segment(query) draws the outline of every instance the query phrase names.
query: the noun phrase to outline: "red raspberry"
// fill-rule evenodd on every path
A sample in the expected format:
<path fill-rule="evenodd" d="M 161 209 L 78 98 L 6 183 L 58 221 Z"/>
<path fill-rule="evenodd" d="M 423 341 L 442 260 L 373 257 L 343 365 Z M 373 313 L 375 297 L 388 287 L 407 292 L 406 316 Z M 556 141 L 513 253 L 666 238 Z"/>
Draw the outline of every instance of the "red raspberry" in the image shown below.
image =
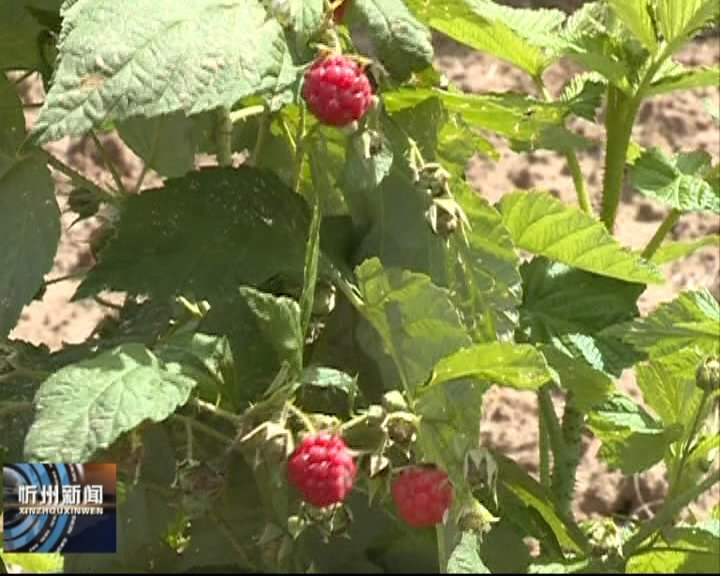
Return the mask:
<path fill-rule="evenodd" d="M 452 504 L 452 486 L 446 473 L 436 468 L 419 466 L 405 470 L 391 482 L 391 492 L 399 517 L 412 527 L 424 527 L 442 523 L 445 514 Z"/>
<path fill-rule="evenodd" d="M 333 19 L 335 23 L 340 23 L 342 20 L 349 3 L 349 0 L 346 0 L 336 8 L 333 13 Z"/>
<path fill-rule="evenodd" d="M 334 126 L 345 126 L 361 118 L 370 106 L 372 95 L 372 88 L 368 78 L 364 71 L 357 62 L 343 55 L 330 55 L 316 61 L 307 71 L 304 78 L 303 95 L 311 112 L 323 123 Z"/>
<path fill-rule="evenodd" d="M 289 480 L 300 492 L 304 501 L 317 507 L 325 507 L 335 503 L 343 501 L 352 488 L 353 482 L 356 475 L 356 466 L 346 444 L 339 436 L 323 432 L 306 436 L 290 458 L 288 464 L 288 474 Z"/>

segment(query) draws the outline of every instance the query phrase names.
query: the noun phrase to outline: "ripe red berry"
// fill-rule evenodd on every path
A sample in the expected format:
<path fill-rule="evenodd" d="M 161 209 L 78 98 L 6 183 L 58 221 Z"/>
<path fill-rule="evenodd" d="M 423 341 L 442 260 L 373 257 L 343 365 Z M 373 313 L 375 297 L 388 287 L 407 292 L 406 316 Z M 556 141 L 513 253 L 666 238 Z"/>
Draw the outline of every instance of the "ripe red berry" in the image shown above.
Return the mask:
<path fill-rule="evenodd" d="M 352 488 L 356 473 L 356 467 L 353 458 L 344 441 L 339 436 L 324 432 L 306 436 L 291 456 L 288 463 L 288 476 L 290 483 L 296 487 L 302 496 L 304 501 L 317 507 L 324 507 L 343 501 Z"/>
<path fill-rule="evenodd" d="M 399 517 L 409 525 L 415 527 L 424 527 L 442 523 L 445 514 L 452 504 L 452 486 L 447 475 L 444 471 L 435 468 L 419 466 L 405 470 L 391 482 L 391 492 L 396 508 Z"/>
<path fill-rule="evenodd" d="M 323 123 L 334 126 L 345 126 L 361 118 L 370 106 L 372 95 L 372 87 L 366 74 L 357 62 L 343 55 L 330 55 L 316 61 L 307 71 L 304 78 L 303 95 L 310 111 Z"/>

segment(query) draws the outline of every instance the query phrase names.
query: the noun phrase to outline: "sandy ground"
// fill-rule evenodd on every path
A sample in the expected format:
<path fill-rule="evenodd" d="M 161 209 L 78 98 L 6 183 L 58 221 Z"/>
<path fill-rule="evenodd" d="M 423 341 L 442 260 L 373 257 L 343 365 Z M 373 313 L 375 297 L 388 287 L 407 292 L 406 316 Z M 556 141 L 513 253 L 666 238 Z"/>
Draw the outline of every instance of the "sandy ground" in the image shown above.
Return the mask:
<path fill-rule="evenodd" d="M 642 146 L 658 146 L 667 151 L 705 149 L 718 161 L 720 154 L 720 136 L 702 104 L 708 98 L 716 108 L 720 105 L 717 89 L 706 89 L 653 99 L 642 108 L 634 137 Z M 588 437 L 584 443 L 584 453 L 578 477 L 575 511 L 581 519 L 596 514 L 645 514 L 661 503 L 665 486 L 663 470 L 658 467 L 639 477 L 626 479 L 608 470 L 598 456 L 599 443 Z M 468 166 L 469 179 L 479 192 L 493 202 L 512 189 L 534 187 L 549 190 L 568 202 L 575 202 L 572 182 L 563 159 L 552 153 L 540 152 L 526 157 L 514 154 L 503 146 L 501 159 L 495 163 L 480 157 L 473 159 Z M 67 302 L 77 286 L 76 279 L 50 284 L 43 300 L 27 306 L 13 336 L 58 349 L 64 342 L 82 342 L 108 310 L 95 302 Z M 492 388 L 486 396 L 483 435 L 487 442 L 500 448 L 537 474 L 537 407 L 533 394 Z M 452 81 L 468 91 L 532 90 L 532 84 L 522 73 L 493 58 L 468 52 L 444 40 L 438 44 L 437 61 Z M 720 299 L 718 280 L 720 257 L 713 249 L 707 249 L 667 268 L 667 285 L 648 289 L 641 299 L 643 313 L 672 298 L 680 291 L 707 286 Z M 617 232 L 620 242 L 639 249 L 649 240 L 666 214 L 664 209 L 626 190 L 619 210 Z M 85 221 L 70 228 L 75 214 L 64 212 L 62 238 L 53 269 L 48 278 L 58 278 L 80 271 L 92 263 L 88 241 L 97 226 L 97 220 Z M 52 144 L 50 151 L 79 169 L 95 182 L 113 184 L 92 140 L 65 140 Z M 714 215 L 689 215 L 683 217 L 672 233 L 674 239 L 693 239 L 710 232 L 720 232 L 720 221 Z M 103 138 L 128 187 L 132 186 L 141 169 L 141 162 L 114 137 Z M 598 208 L 602 175 L 601 150 L 580 154 L 580 160 L 594 204 Z M 716 37 L 699 41 L 685 50 L 682 59 L 689 64 L 711 64 L 720 62 L 720 43 Z M 551 92 L 557 94 L 570 71 L 570 66 L 562 65 L 550 69 L 544 78 Z M 69 188 L 65 177 L 55 172 L 59 204 L 64 211 Z M 619 381 L 619 387 L 639 398 L 632 373 L 627 371 Z M 578 122 L 577 128 L 589 135 L 602 135 L 602 130 L 585 122 Z M 717 490 L 698 504 L 697 509 L 701 511 L 720 499 Z M 27 101 L 38 101 L 43 95 L 37 86 L 28 88 Z M 158 183 L 149 177 L 146 187 Z M 28 123 L 35 114 L 28 112 Z"/>

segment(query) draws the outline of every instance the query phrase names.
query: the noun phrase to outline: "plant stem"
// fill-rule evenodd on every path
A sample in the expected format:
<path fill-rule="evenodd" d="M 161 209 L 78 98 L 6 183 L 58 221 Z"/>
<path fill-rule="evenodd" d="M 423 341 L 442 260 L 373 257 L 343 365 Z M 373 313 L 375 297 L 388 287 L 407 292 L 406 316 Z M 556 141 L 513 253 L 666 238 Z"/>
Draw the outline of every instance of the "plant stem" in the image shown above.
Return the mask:
<path fill-rule="evenodd" d="M 623 556 L 628 559 L 645 540 L 655 532 L 660 530 L 668 523 L 684 508 L 717 483 L 720 482 L 720 468 L 706 477 L 704 481 L 697 485 L 690 488 L 675 498 L 670 500 L 666 500 L 665 506 L 661 509 L 659 513 L 642 525 L 637 533 L 624 544 L 623 551 Z"/>
<path fill-rule="evenodd" d="M 47 164 L 70 179 L 75 184 L 87 188 L 96 193 L 109 203 L 116 205 L 118 204 L 118 199 L 115 195 L 99 186 L 45 150 L 41 149 Z"/>
<path fill-rule="evenodd" d="M 109 171 L 117 188 L 121 192 L 126 193 L 127 191 L 122 181 L 122 179 L 116 167 L 96 133 L 92 130 L 90 133 L 92 139 L 101 155 L 101 156 L 106 167 Z"/>
<path fill-rule="evenodd" d="M 642 257 L 649 260 L 655 253 L 661 245 L 666 236 L 678 221 L 681 215 L 680 211 L 676 209 L 672 209 L 663 221 L 650 241 L 642 252 Z"/>
<path fill-rule="evenodd" d="M 251 166 L 256 166 L 262 149 L 269 126 L 270 113 L 268 109 L 264 108 L 261 116 L 260 117 L 260 123 L 258 128 L 258 132 L 254 148 L 251 156 L 248 162 Z"/>
<path fill-rule="evenodd" d="M 562 434 L 563 448 L 560 455 L 556 454 L 556 459 L 553 472 L 552 489 L 554 500 L 559 513 L 566 519 L 572 519 L 572 502 L 574 494 L 577 468 L 580 461 L 582 432 L 584 426 L 585 414 L 575 407 L 572 393 L 568 391 L 567 395 L 561 430 Z"/>
<path fill-rule="evenodd" d="M 217 110 L 216 137 L 217 159 L 219 166 L 232 166 L 232 135 L 233 127 L 229 108 L 221 107 Z"/>
<path fill-rule="evenodd" d="M 591 205 L 577 157 L 574 151 L 570 150 L 565 155 L 574 185 L 579 206 L 586 213 L 592 213 Z M 553 102 L 552 95 L 548 90 L 540 76 L 533 76 L 533 80 L 537 89 L 542 97 L 548 102 Z"/>
<path fill-rule="evenodd" d="M 447 574 L 447 569 L 448 561 L 446 549 L 445 534 L 445 525 L 441 523 L 436 525 L 436 534 L 438 558 L 439 574 Z"/>
<path fill-rule="evenodd" d="M 305 141 L 306 111 L 304 106 L 300 106 L 300 115 L 297 128 L 295 140 L 296 145 L 295 154 L 295 164 L 293 176 L 292 187 L 299 194 L 305 149 Z"/>
<path fill-rule="evenodd" d="M 198 431 L 218 441 L 227 445 L 231 445 L 233 443 L 233 439 L 218 431 L 213 428 L 190 417 L 179 414 L 173 414 L 173 418 L 185 425 L 189 425 Z"/>
<path fill-rule="evenodd" d="M 201 410 L 209 413 L 226 420 L 236 425 L 242 422 L 242 418 L 238 415 L 227 411 L 214 405 L 197 398 L 191 400 L 190 404 Z"/>
<path fill-rule="evenodd" d="M 710 397 L 710 390 L 704 390 L 701 400 L 696 411 L 686 440 L 681 451 L 674 478 L 669 488 L 669 495 L 671 496 L 677 491 L 677 487 L 682 476 L 682 472 L 687 460 L 691 453 L 691 448 L 697 432 L 699 428 L 703 413 L 707 402 Z"/>
<path fill-rule="evenodd" d="M 574 151 L 569 151 L 566 155 L 568 166 L 572 177 L 576 192 L 578 203 L 581 209 L 588 214 L 592 214 L 592 209 L 590 199 L 586 189 L 579 162 Z"/>
<path fill-rule="evenodd" d="M 541 485 L 546 488 L 550 488 L 550 450 L 548 433 L 547 428 L 543 414 L 541 412 L 538 419 L 539 425 L 539 459 L 540 481 Z"/>

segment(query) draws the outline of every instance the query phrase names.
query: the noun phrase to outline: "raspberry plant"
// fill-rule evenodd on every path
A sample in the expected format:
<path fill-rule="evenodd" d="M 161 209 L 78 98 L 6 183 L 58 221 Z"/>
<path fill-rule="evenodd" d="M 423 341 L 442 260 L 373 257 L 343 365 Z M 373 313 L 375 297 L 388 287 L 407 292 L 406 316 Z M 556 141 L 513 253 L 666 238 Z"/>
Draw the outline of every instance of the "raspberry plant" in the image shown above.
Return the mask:
<path fill-rule="evenodd" d="M 715 235 L 691 243 L 669 242 L 665 236 L 686 211 L 720 212 L 719 168 L 705 151 L 642 149 L 631 137 L 640 104 L 656 95 L 718 84 L 718 68 L 686 68 L 673 58 L 683 45 L 718 20 L 717 0 L 610 0 L 587 3 L 575 13 L 509 8 L 487 0 L 272 0 L 13 0 L 0 2 L 0 68 L 0 125 L 0 440 L 3 461 L 118 461 L 121 490 L 117 555 L 67 555 L 48 562 L 69 572 L 299 571 L 554 572 L 718 571 L 719 517 L 690 519 L 681 512 L 718 481 L 717 374 L 720 307 L 707 290 L 688 291 L 642 318 L 636 304 L 647 285 L 664 282 L 663 266 L 707 245 L 719 245 Z M 68 206 L 81 220 L 98 215 L 102 225 L 92 244 L 93 261 L 72 299 L 100 299 L 106 290 L 124 293 L 124 303 L 84 341 L 54 351 L 9 337 L 24 306 L 43 295 L 61 231 L 51 169 L 71 186 Z M 645 523 L 629 516 L 577 524 L 571 508 L 582 435 L 587 430 L 600 439 L 606 463 L 630 476 L 663 461 L 668 471 L 668 495 L 659 512 Z M 488 134 L 503 137 L 517 154 L 545 149 L 566 157 L 578 203 L 570 206 L 539 190 L 510 190 L 493 206 L 468 186 L 464 168 L 472 155 L 498 156 Z M 494 384 L 537 394 L 541 443 L 539 479 L 478 439 L 483 394 Z M 431 30 L 511 63 L 533 79 L 536 93 L 466 94 L 434 69 Z M 99 134 L 116 133 L 146 164 L 131 186 L 102 151 L 115 185 L 102 187 L 54 155 L 45 144 L 69 136 L 89 136 L 103 149 Z M 638 253 L 620 245 L 612 233 L 623 183 L 671 210 L 650 243 Z M 594 212 L 575 153 L 596 144 L 573 130 L 570 121 L 601 122 L 605 130 L 601 210 Z M 41 77 L 46 91 L 37 118 L 27 128 L 17 88 L 31 74 Z M 584 68 L 555 96 L 544 87 L 543 73 L 563 58 Z M 617 391 L 613 382 L 627 368 L 634 368 L 645 405 Z M 213 155 L 218 165 L 196 169 L 197 154 Z M 31 568 L 32 557 L 5 556 L 3 561 Z M 358 33 L 372 41 L 372 53 L 359 54 Z M 143 185 L 149 171 L 163 178 L 159 188 Z M 561 414 L 551 401 L 552 393 L 565 395 Z M 528 554 L 526 539 L 539 541 L 539 554 Z"/>

